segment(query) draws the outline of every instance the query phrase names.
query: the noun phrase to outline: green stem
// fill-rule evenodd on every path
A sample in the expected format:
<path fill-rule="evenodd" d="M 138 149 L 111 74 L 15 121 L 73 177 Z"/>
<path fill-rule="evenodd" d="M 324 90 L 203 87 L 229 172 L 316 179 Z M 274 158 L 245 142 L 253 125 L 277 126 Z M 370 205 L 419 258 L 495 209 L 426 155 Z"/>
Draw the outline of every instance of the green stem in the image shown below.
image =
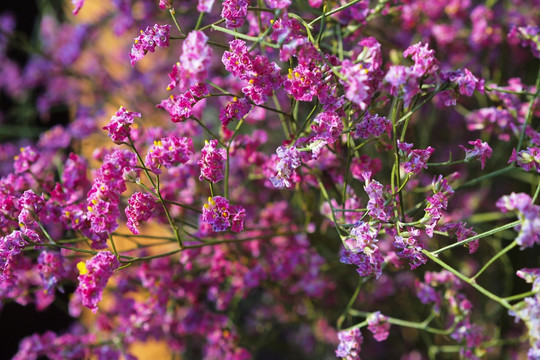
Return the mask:
<path fill-rule="evenodd" d="M 456 276 L 460 279 L 464 281 L 471 286 L 487 297 L 495 301 L 506 308 L 510 310 L 512 309 L 512 306 L 504 299 L 497 296 L 484 288 L 478 284 L 450 266 L 428 251 L 423 248 L 422 253 L 443 268 Z"/>
<path fill-rule="evenodd" d="M 489 236 L 501 231 L 512 228 L 520 224 L 521 224 L 521 220 L 517 220 L 513 222 L 496 228 L 460 241 L 442 248 L 431 252 L 432 255 L 436 256 L 440 253 L 447 250 L 460 246 L 464 245 L 472 241 Z"/>
<path fill-rule="evenodd" d="M 175 24 L 175 25 L 179 31 L 182 35 L 185 35 L 176 19 L 175 14 L 174 8 L 173 10 L 172 7 L 169 11 L 170 14 L 172 19 Z"/>
<path fill-rule="evenodd" d="M 214 134 L 204 123 L 196 117 L 192 115 L 190 118 L 196 121 L 212 138 L 218 141 L 221 146 L 226 147 L 226 145 L 221 141 L 219 137 Z"/>
<path fill-rule="evenodd" d="M 201 12 L 198 17 L 196 25 L 194 30 L 198 30 L 201 24 L 204 17 L 204 12 Z"/>
<path fill-rule="evenodd" d="M 530 291 L 523 293 L 506 297 L 503 299 L 509 302 L 523 299 L 523 298 L 537 295 L 540 292 L 536 291 Z"/>
<path fill-rule="evenodd" d="M 326 17 L 350 7 L 363 0 L 354 0 L 349 3 L 343 5 L 337 8 L 333 9 L 328 12 L 326 12 L 314 19 L 308 24 L 310 27 L 314 25 L 317 22 Z"/>
<path fill-rule="evenodd" d="M 360 278 L 360 279 L 352 296 L 348 302 L 344 310 L 337 320 L 337 329 L 341 331 L 342 325 L 343 323 L 352 306 L 356 300 L 362 286 L 366 281 L 369 278 Z"/>
<path fill-rule="evenodd" d="M 473 281 L 478 277 L 494 262 L 499 258 L 508 252 L 512 249 L 517 246 L 517 243 L 514 241 L 504 249 L 503 250 L 499 252 L 488 261 L 474 276 L 470 278 Z"/>
<path fill-rule="evenodd" d="M 420 323 L 396 318 L 387 316 L 387 322 L 391 324 L 414 329 L 422 330 L 436 334 L 443 335 L 447 335 L 451 334 L 454 330 L 457 324 L 453 323 L 448 329 L 440 329 L 427 326 L 431 318 L 432 320 L 433 315 L 430 315 L 427 319 Z M 359 316 L 367 318 L 373 313 L 367 312 L 350 309 L 349 313 L 354 316 Z M 356 325 L 346 330 L 354 329 L 352 328 L 359 327 Z"/>

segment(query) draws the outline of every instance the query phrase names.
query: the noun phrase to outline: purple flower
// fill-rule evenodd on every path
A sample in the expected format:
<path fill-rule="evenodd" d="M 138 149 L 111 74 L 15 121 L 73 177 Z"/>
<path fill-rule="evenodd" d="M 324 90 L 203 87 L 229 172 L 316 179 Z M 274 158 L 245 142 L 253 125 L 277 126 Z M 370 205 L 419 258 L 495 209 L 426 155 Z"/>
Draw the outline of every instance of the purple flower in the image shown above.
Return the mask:
<path fill-rule="evenodd" d="M 466 152 L 465 161 L 469 162 L 474 159 L 479 159 L 481 163 L 481 168 L 483 171 L 485 164 L 486 160 L 491 157 L 492 153 L 492 149 L 487 142 L 484 142 L 479 139 L 473 141 L 469 141 L 468 144 L 473 146 L 473 149 L 468 149 L 461 145 L 459 146 Z"/>
<path fill-rule="evenodd" d="M 158 141 L 154 141 L 154 145 L 149 149 L 145 159 L 145 165 L 155 173 L 160 175 L 161 171 L 159 167 L 163 166 L 167 168 L 170 168 L 180 163 L 184 164 L 189 161 L 194 152 L 193 147 L 192 140 L 184 137 L 169 136 L 171 137 L 165 137 Z"/>
<path fill-rule="evenodd" d="M 178 86 L 181 91 L 184 91 L 198 83 L 204 82 L 208 76 L 208 70 L 211 64 L 212 50 L 208 44 L 208 38 L 202 31 L 192 31 L 187 36 L 182 45 L 182 54 L 179 62 L 174 65 L 172 71 L 169 75 L 171 81 L 166 90 L 170 90 Z"/>
<path fill-rule="evenodd" d="M 369 223 L 359 221 L 350 231 L 350 235 L 356 239 L 356 243 L 352 244 L 350 249 L 356 252 L 368 252 L 377 248 L 375 244 L 378 240 L 376 238 L 378 234 L 380 229 L 380 224 L 378 227 L 374 227 Z"/>
<path fill-rule="evenodd" d="M 40 156 L 36 149 L 30 146 L 20 148 L 20 153 L 14 157 L 14 161 L 13 166 L 16 174 L 20 174 L 28 171 L 33 164 L 36 163 Z"/>
<path fill-rule="evenodd" d="M 435 150 L 430 146 L 424 150 L 420 149 L 412 149 L 412 144 L 402 142 L 398 140 L 398 147 L 401 152 L 403 159 L 402 165 L 405 172 L 409 174 L 418 174 L 423 168 L 427 170 L 427 162 L 429 158 Z"/>
<path fill-rule="evenodd" d="M 201 12 L 209 13 L 211 12 L 214 2 L 214 0 L 198 0 L 197 11 L 203 13 Z"/>
<path fill-rule="evenodd" d="M 258 55 L 254 57 L 250 55 L 244 41 L 240 40 L 234 40 L 229 43 L 231 51 L 225 51 L 222 57 L 222 62 L 225 66 L 226 70 L 230 72 L 236 77 L 248 83 L 242 88 L 242 92 L 252 100 L 255 104 L 260 105 L 264 103 L 273 93 L 273 91 L 278 89 L 281 85 L 283 81 L 279 66 L 275 63 L 270 61 L 266 56 Z"/>
<path fill-rule="evenodd" d="M 64 271 L 63 262 L 64 259 L 60 252 L 50 251 L 46 250 L 41 252 L 38 258 L 38 264 L 37 268 L 41 277 L 45 291 L 51 292 L 62 279 L 65 275 Z"/>
<path fill-rule="evenodd" d="M 294 170 L 300 166 L 301 162 L 299 153 L 294 146 L 289 147 L 283 146 L 277 147 L 276 153 L 280 160 L 278 162 L 276 167 L 277 173 L 276 175 L 271 177 L 270 179 L 275 188 L 281 188 L 286 187 L 288 188 L 292 186 L 292 177 L 294 174 Z"/>
<path fill-rule="evenodd" d="M 426 263 L 427 260 L 422 253 L 423 246 L 415 239 L 420 235 L 420 231 L 413 228 L 409 228 L 407 232 L 402 232 L 401 235 L 396 235 L 395 240 L 393 244 L 394 249 L 399 257 L 404 258 L 408 260 L 412 271 L 419 266 Z"/>
<path fill-rule="evenodd" d="M 113 273 L 120 265 L 118 260 L 115 255 L 108 251 L 102 251 L 93 257 L 85 262 L 80 261 L 77 265 L 80 275 L 78 276 L 79 284 L 76 290 L 76 292 L 80 297 L 84 306 L 88 307 L 94 314 L 98 311 L 97 304 L 102 298 L 103 291 Z"/>
<path fill-rule="evenodd" d="M 235 120 L 239 120 L 249 113 L 253 107 L 246 98 L 239 99 L 236 97 L 234 97 L 233 100 L 228 103 L 224 108 L 220 110 L 219 120 L 221 121 L 222 126 L 227 126 L 231 121 Z"/>
<path fill-rule="evenodd" d="M 374 91 L 371 87 L 371 79 L 369 75 L 369 70 L 361 64 L 354 64 L 348 60 L 344 60 L 341 65 L 341 71 L 346 80 L 344 83 L 346 98 L 359 106 L 361 110 L 365 110 L 368 106 Z"/>
<path fill-rule="evenodd" d="M 155 107 L 164 109 L 169 113 L 172 122 L 180 122 L 191 116 L 193 113 L 193 105 L 197 102 L 190 90 L 189 90 L 184 93 L 179 95 L 170 95 L 170 97 L 161 101 L 162 102 Z"/>
<path fill-rule="evenodd" d="M 535 146 L 536 147 L 529 147 L 525 150 L 522 150 L 518 152 L 513 148 L 512 154 L 508 162 L 509 163 L 515 162 L 526 171 L 530 171 L 531 169 L 535 169 L 540 174 L 540 148 Z"/>
<path fill-rule="evenodd" d="M 447 232 L 449 237 L 455 238 L 457 242 L 461 241 L 476 235 L 476 232 L 471 228 L 467 228 L 465 223 L 461 222 L 459 223 L 449 223 L 444 225 L 440 231 Z M 479 246 L 479 240 L 477 239 L 467 243 L 466 245 L 469 249 L 469 254 L 475 253 Z"/>
<path fill-rule="evenodd" d="M 382 264 L 384 263 L 384 259 L 379 251 L 378 247 L 374 246 L 371 248 L 364 248 L 361 252 L 345 249 L 343 250 L 339 261 L 345 264 L 355 265 L 357 267 L 357 271 L 360 276 L 365 277 L 373 275 L 378 279 L 382 274 Z"/>
<path fill-rule="evenodd" d="M 142 30 L 140 31 L 141 35 L 136 38 L 130 54 L 131 65 L 134 66 L 134 64 L 145 56 L 148 51 L 154 52 L 156 46 L 161 47 L 169 47 L 169 37 L 170 25 L 161 25 L 155 24 L 153 28 L 147 27 L 144 31 Z"/>
<path fill-rule="evenodd" d="M 540 58 L 540 26 L 532 26 L 530 25 L 528 26 L 512 27 L 508 35 L 508 41 L 515 44 L 519 43 L 523 47 L 530 47 L 532 52 L 535 57 Z"/>
<path fill-rule="evenodd" d="M 12 262 L 16 261 L 16 256 L 21 253 L 22 249 L 26 246 L 27 242 L 23 239 L 23 233 L 17 230 L 4 237 L 0 239 L 0 283 L 6 280 L 10 273 L 5 270 L 11 265 Z"/>
<path fill-rule="evenodd" d="M 112 140 L 116 144 L 121 144 L 127 142 L 131 132 L 131 128 L 130 125 L 133 124 L 135 117 L 141 117 L 141 113 L 127 111 L 122 105 L 119 110 L 115 114 L 107 125 L 102 128 L 108 131 L 108 135 Z"/>
<path fill-rule="evenodd" d="M 390 215 L 385 210 L 385 202 L 383 194 L 383 185 L 374 179 L 370 181 L 366 181 L 366 186 L 365 184 L 364 189 L 368 195 L 369 199 L 367 206 L 368 214 L 372 217 L 379 220 L 383 221 L 387 221 L 390 219 Z"/>
<path fill-rule="evenodd" d="M 201 170 L 199 178 L 200 181 L 206 180 L 215 183 L 223 179 L 224 177 L 225 164 L 227 156 L 226 150 L 217 148 L 218 144 L 217 140 L 205 141 L 205 145 L 201 152 L 201 158 L 198 163 Z"/>
<path fill-rule="evenodd" d="M 434 50 L 430 50 L 427 43 L 423 47 L 421 41 L 418 44 L 412 45 L 404 51 L 403 56 L 406 57 L 411 56 L 415 63 L 412 68 L 413 72 L 420 76 L 429 75 L 434 73 L 438 70 L 439 66 L 439 62 L 434 56 Z"/>
<path fill-rule="evenodd" d="M 203 222 L 212 226 L 213 231 L 218 232 L 227 230 L 230 226 L 233 232 L 241 232 L 243 229 L 243 223 L 245 216 L 245 209 L 238 205 L 231 206 L 229 202 L 226 198 L 220 196 L 208 197 L 208 203 L 204 205 L 201 219 Z"/>
<path fill-rule="evenodd" d="M 227 28 L 231 29 L 240 27 L 244 24 L 247 13 L 247 9 L 250 3 L 250 0 L 224 0 L 222 4 L 223 8 L 222 7 L 221 17 L 225 19 L 225 24 Z"/>
<path fill-rule="evenodd" d="M 483 94 L 484 92 L 484 86 L 485 80 L 476 77 L 467 69 L 459 69 L 459 70 L 448 72 L 444 72 L 440 74 L 440 79 L 443 81 L 447 81 L 458 86 L 456 90 L 448 90 L 441 92 L 437 95 L 443 99 L 445 105 L 448 106 L 455 105 L 459 94 L 466 96 L 472 96 L 475 90 L 476 90 Z"/>
<path fill-rule="evenodd" d="M 39 220 L 37 214 L 42 210 L 45 203 L 43 196 L 38 196 L 31 190 L 26 190 L 23 194 L 18 201 L 18 207 L 20 211 L 18 218 L 19 223 L 28 226 L 32 225 L 36 220 Z"/>
<path fill-rule="evenodd" d="M 313 97 L 317 95 L 321 86 L 323 73 L 318 67 L 299 64 L 295 69 L 289 69 L 289 73 L 283 85 L 286 92 L 298 101 L 312 101 Z"/>
<path fill-rule="evenodd" d="M 372 332 L 375 339 L 380 342 L 386 340 L 389 335 L 389 330 L 391 325 L 388 321 L 388 318 L 380 313 L 380 311 L 370 314 L 367 318 L 368 325 L 368 329 Z"/>
<path fill-rule="evenodd" d="M 404 106 L 408 107 L 415 95 L 420 93 L 420 86 L 419 82 L 422 75 L 416 71 L 413 67 L 409 67 L 398 65 L 392 65 L 390 68 L 384 78 L 383 82 L 389 86 L 388 90 L 391 95 L 402 98 L 404 102 Z"/>
<path fill-rule="evenodd" d="M 533 204 L 530 196 L 524 193 L 513 194 L 504 196 L 497 201 L 496 205 L 503 213 L 509 211 L 517 211 L 521 223 L 514 228 L 519 232 L 515 241 L 519 245 L 521 250 L 532 247 L 536 244 L 540 244 L 540 206 Z"/>
<path fill-rule="evenodd" d="M 71 190 L 75 190 L 79 189 L 84 190 L 89 184 L 88 180 L 87 175 L 88 166 L 86 161 L 83 157 L 78 155 L 74 153 L 70 153 L 68 158 L 65 162 L 63 170 L 64 170 L 61 176 L 62 184 L 65 189 Z"/>
<path fill-rule="evenodd" d="M 363 338 L 359 328 L 354 328 L 349 330 L 345 330 L 338 332 L 338 338 L 340 342 L 335 352 L 335 356 L 349 360 L 359 360 L 361 355 L 359 355 Z"/>
<path fill-rule="evenodd" d="M 366 114 L 360 123 L 356 124 L 356 128 L 354 136 L 366 139 L 372 136 L 376 137 L 381 136 L 385 131 L 389 136 L 391 135 L 392 125 L 390 120 L 383 116 L 379 116 L 378 114 L 371 115 L 370 113 L 366 113 Z"/>
<path fill-rule="evenodd" d="M 285 9 L 291 5 L 292 0 L 265 0 L 266 4 L 267 3 L 269 8 L 274 9 Z"/>
<path fill-rule="evenodd" d="M 141 222 L 144 222 L 151 218 L 151 217 L 156 205 L 156 201 L 152 195 L 139 192 L 135 192 L 128 200 L 128 206 L 125 211 L 127 218 L 127 227 L 131 230 L 133 234 L 139 234 L 138 226 L 139 226 Z"/>
<path fill-rule="evenodd" d="M 314 120 L 314 124 L 311 127 L 315 134 L 314 140 L 322 140 L 326 143 L 330 144 L 338 140 L 342 133 L 343 129 L 343 123 L 338 115 L 334 112 L 329 111 L 325 111 L 317 115 Z"/>

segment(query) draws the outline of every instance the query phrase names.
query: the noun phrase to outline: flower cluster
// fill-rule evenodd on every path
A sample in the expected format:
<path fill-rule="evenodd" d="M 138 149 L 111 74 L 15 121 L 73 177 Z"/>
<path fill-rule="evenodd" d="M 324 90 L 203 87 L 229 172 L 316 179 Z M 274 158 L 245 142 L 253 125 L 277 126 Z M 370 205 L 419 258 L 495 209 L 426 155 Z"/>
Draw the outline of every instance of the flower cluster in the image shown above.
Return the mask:
<path fill-rule="evenodd" d="M 497 201 L 496 205 L 500 210 L 501 212 L 516 211 L 521 222 L 515 229 L 519 232 L 518 236 L 515 240 L 517 244 L 521 246 L 521 249 L 532 247 L 536 244 L 540 244 L 540 206 L 534 204 L 530 196 L 524 193 L 511 193 L 513 194 L 503 196 Z"/>
<path fill-rule="evenodd" d="M 227 155 L 226 150 L 218 147 L 218 141 L 216 140 L 205 141 L 205 145 L 201 152 L 201 158 L 198 163 L 200 170 L 199 180 L 201 181 L 206 180 L 215 183 L 221 181 L 224 177 L 225 164 Z"/>
<path fill-rule="evenodd" d="M 131 64 L 133 67 L 135 63 L 143 58 L 149 51 L 154 52 L 156 46 L 161 47 L 169 47 L 169 39 L 170 25 L 161 25 L 155 24 L 153 28 L 148 27 L 143 31 L 141 29 L 140 34 L 136 39 L 135 37 L 135 42 L 131 50 L 130 57 Z"/>
<path fill-rule="evenodd" d="M 540 357 L 539 303 L 540 273 L 533 262 L 540 231 L 537 175 L 540 171 L 538 63 L 540 7 L 522 1 L 482 4 L 473 1 L 261 0 L 134 1 L 114 0 L 105 11 L 59 23 L 60 16 L 41 14 L 35 33 L 26 39 L 12 13 L 0 12 L 0 123 L 4 124 L 0 149 L 0 311 L 8 314 L 13 303 L 46 311 L 60 293 L 69 298 L 64 310 L 79 321 L 64 334 L 42 333 L 24 338 L 14 359 L 137 359 L 129 350 L 152 339 L 164 345 L 171 357 L 211 359 L 287 358 L 325 358 L 335 350 L 337 358 L 360 359 L 361 346 L 367 357 L 413 359 L 442 356 L 468 359 Z M 532 285 L 531 293 L 496 284 L 519 262 L 524 268 L 516 274 Z M 389 326 L 414 328 L 422 336 L 391 336 Z M 158 47 L 167 48 L 138 68 L 134 64 Z M 515 340 L 521 326 L 530 345 L 529 351 Z M 111 107 L 118 110 L 104 127 L 97 126 Z M 500 237 L 506 242 L 501 248 L 485 245 Z M 80 315 L 85 307 L 98 314 L 90 319 Z M 85 0 L 71 0 L 76 14 Z M 509 326 L 504 309 L 517 321 Z M 134 44 L 124 39 L 140 31 Z M 475 309 L 491 309 L 489 318 Z M 102 46 L 102 38 L 115 40 L 108 46 Z M 32 131 L 48 126 L 40 135 Z M 120 98 L 126 107 L 114 105 Z"/>
<path fill-rule="evenodd" d="M 115 270 L 121 265 L 115 255 L 107 251 L 102 251 L 90 259 L 85 262 L 80 261 L 77 265 L 80 274 L 78 278 L 79 282 L 76 293 L 80 298 L 83 305 L 89 308 L 94 313 L 96 313 L 98 309 L 97 304 L 101 301 L 104 288 Z"/>
<path fill-rule="evenodd" d="M 138 226 L 139 226 L 141 222 L 144 222 L 151 218 L 151 217 L 156 205 L 156 201 L 152 195 L 139 192 L 135 192 L 128 200 L 128 206 L 125 211 L 127 219 L 127 227 L 135 234 L 139 234 Z"/>
<path fill-rule="evenodd" d="M 131 126 L 133 123 L 135 117 L 141 117 L 141 113 L 127 111 L 122 105 L 119 110 L 115 114 L 107 125 L 102 128 L 108 131 L 108 135 L 114 143 L 119 144 L 125 143 L 129 140 L 131 131 Z"/>
<path fill-rule="evenodd" d="M 192 140 L 185 137 L 170 136 L 154 142 L 153 146 L 149 148 L 148 152 L 145 158 L 145 163 L 148 168 L 156 174 L 160 174 L 161 172 L 160 167 L 170 168 L 181 163 L 184 164 L 188 162 L 193 154 L 194 153 Z"/>
<path fill-rule="evenodd" d="M 230 228 L 234 232 L 241 232 L 243 229 L 245 214 L 245 210 L 242 206 L 236 205 L 230 205 L 229 201 L 225 198 L 220 196 L 208 197 L 208 203 L 203 206 L 203 212 L 201 217 L 201 221 L 212 226 L 212 230 L 216 232 L 224 231 Z"/>

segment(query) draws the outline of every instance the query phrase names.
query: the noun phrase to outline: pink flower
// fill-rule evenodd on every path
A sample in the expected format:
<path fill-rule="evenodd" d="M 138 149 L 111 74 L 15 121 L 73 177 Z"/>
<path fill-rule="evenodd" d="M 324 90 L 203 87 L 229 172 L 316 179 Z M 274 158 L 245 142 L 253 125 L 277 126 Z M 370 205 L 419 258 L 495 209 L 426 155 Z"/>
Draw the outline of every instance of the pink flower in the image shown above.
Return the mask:
<path fill-rule="evenodd" d="M 245 216 L 245 209 L 238 205 L 231 206 L 229 202 L 226 198 L 220 196 L 208 197 L 208 203 L 203 206 L 203 213 L 201 217 L 201 221 L 212 226 L 213 231 L 218 232 L 227 230 L 230 227 L 233 232 L 239 232 L 243 230 L 243 224 Z"/>
<path fill-rule="evenodd" d="M 201 170 L 199 178 L 200 181 L 206 180 L 215 183 L 223 179 L 224 175 L 225 165 L 227 154 L 225 149 L 217 149 L 218 144 L 218 140 L 212 140 L 210 141 L 206 141 L 205 145 L 201 152 L 201 158 L 198 163 Z"/>
<path fill-rule="evenodd" d="M 38 196 L 31 190 L 26 190 L 18 201 L 18 206 L 21 211 L 18 217 L 19 223 L 28 226 L 32 225 L 35 221 L 39 219 L 37 214 L 43 209 L 45 202 L 43 196 Z"/>
<path fill-rule="evenodd" d="M 359 354 L 361 349 L 361 345 L 363 341 L 362 334 L 358 328 L 354 328 L 350 330 L 345 330 L 338 332 L 338 337 L 340 342 L 334 354 L 338 357 L 352 360 L 360 358 Z"/>
<path fill-rule="evenodd" d="M 244 24 L 247 13 L 247 9 L 249 5 L 250 1 L 248 0 L 224 0 L 221 15 L 221 17 L 225 19 L 225 24 L 227 28 L 231 29 L 240 27 Z"/>
<path fill-rule="evenodd" d="M 102 251 L 93 257 L 85 262 L 80 262 L 76 265 L 80 273 L 78 277 L 79 283 L 76 292 L 80 297 L 84 306 L 88 307 L 94 313 L 98 311 L 97 304 L 102 298 L 103 291 L 113 273 L 120 265 L 118 260 L 115 255 L 108 251 Z"/>
<path fill-rule="evenodd" d="M 404 107 L 408 107 L 415 95 L 420 93 L 420 86 L 419 82 L 422 75 L 417 71 L 420 70 L 413 67 L 409 67 L 398 65 L 392 65 L 385 76 L 383 81 L 389 86 L 388 90 L 391 95 L 401 97 L 404 102 Z"/>
<path fill-rule="evenodd" d="M 148 51 L 154 52 L 156 46 L 161 47 L 169 47 L 169 37 L 170 25 L 161 25 L 155 24 L 153 28 L 148 27 L 143 31 L 142 29 L 140 32 L 141 34 L 136 38 L 130 54 L 131 65 L 134 66 L 135 62 L 139 61 L 145 56 Z"/>
<path fill-rule="evenodd" d="M 479 139 L 473 141 L 469 141 L 468 143 L 473 146 L 473 149 L 467 149 L 461 145 L 460 146 L 466 153 L 465 162 L 469 162 L 474 159 L 480 159 L 481 164 L 481 168 L 483 171 L 485 164 L 486 160 L 491 157 L 492 153 L 492 149 L 487 142 L 483 142 Z"/>
<path fill-rule="evenodd" d="M 369 199 L 367 206 L 368 214 L 372 217 L 379 220 L 383 221 L 387 221 L 390 219 L 390 215 L 385 210 L 385 200 L 383 194 L 383 185 L 374 179 L 370 181 L 366 181 L 365 190 L 368 195 Z"/>
<path fill-rule="evenodd" d="M 423 169 L 427 169 L 427 162 L 429 158 L 433 153 L 436 150 L 430 146 L 424 150 L 420 149 L 412 149 L 413 144 L 402 142 L 398 140 L 398 147 L 404 160 L 401 164 L 405 172 L 411 174 L 417 174 Z"/>
<path fill-rule="evenodd" d="M 224 108 L 220 110 L 219 118 L 223 126 L 227 126 L 230 122 L 234 120 L 238 120 L 242 118 L 250 112 L 253 107 L 246 98 L 239 99 L 236 97 L 234 97 L 233 100 L 228 103 Z"/>
<path fill-rule="evenodd" d="M 301 64 L 294 69 L 289 69 L 289 73 L 283 85 L 288 94 L 298 101 L 312 101 L 313 97 L 317 95 L 322 83 L 322 77 L 323 73 L 318 66 L 309 67 Z"/>
<path fill-rule="evenodd" d="M 141 222 L 144 222 L 151 218 L 151 217 L 156 205 L 156 201 L 152 195 L 139 192 L 135 192 L 128 200 L 128 206 L 125 211 L 127 218 L 127 227 L 131 230 L 133 234 L 139 234 L 138 226 L 139 226 Z"/>
<path fill-rule="evenodd" d="M 525 150 L 522 150 L 518 152 L 513 148 L 512 154 L 508 162 L 509 163 L 516 161 L 516 163 L 526 171 L 530 171 L 531 169 L 535 169 L 540 174 L 540 147 L 529 147 Z"/>
<path fill-rule="evenodd" d="M 180 163 L 184 164 L 189 161 L 194 152 L 193 147 L 192 140 L 184 137 L 169 136 L 171 137 L 165 137 L 158 141 L 154 141 L 154 145 L 149 149 L 145 159 L 145 165 L 155 173 L 160 175 L 161 171 L 159 167 L 163 166 L 167 168 L 170 168 Z"/>
<path fill-rule="evenodd" d="M 429 50 L 427 43 L 423 47 L 421 41 L 418 44 L 412 45 L 404 51 L 403 56 L 406 57 L 411 56 L 415 63 L 413 66 L 412 70 L 421 77 L 422 76 L 432 74 L 438 70 L 439 66 L 439 62 L 434 56 L 434 50 Z"/>
<path fill-rule="evenodd" d="M 375 340 L 379 341 L 383 341 L 387 339 L 389 335 L 390 324 L 387 317 L 381 314 L 379 310 L 374 313 L 370 314 L 367 318 L 368 325 L 368 329 L 373 333 Z"/>
<path fill-rule="evenodd" d="M 197 102 L 190 90 L 182 94 L 178 95 L 172 95 L 168 98 L 161 101 L 162 102 L 155 107 L 165 109 L 169 113 L 172 122 L 180 122 L 191 116 L 193 113 L 193 105 Z"/>
<path fill-rule="evenodd" d="M 28 171 L 33 164 L 36 163 L 40 156 L 36 149 L 30 146 L 20 148 L 20 153 L 14 157 L 14 161 L 13 166 L 16 174 L 20 174 Z"/>
<path fill-rule="evenodd" d="M 141 117 L 141 114 L 137 112 L 130 112 L 126 110 L 122 105 L 119 110 L 111 119 L 107 125 L 102 128 L 108 131 L 108 135 L 112 140 L 116 144 L 121 144 L 127 142 L 131 132 L 131 128 L 130 125 L 133 124 L 135 117 Z"/>
<path fill-rule="evenodd" d="M 335 112 L 327 111 L 321 113 L 317 115 L 313 121 L 315 123 L 311 127 L 315 134 L 314 140 L 322 140 L 326 143 L 330 144 L 333 143 L 339 139 L 342 133 L 344 125 L 339 116 Z"/>
<path fill-rule="evenodd" d="M 292 178 L 294 174 L 294 170 L 300 166 L 300 157 L 299 153 L 294 146 L 289 147 L 281 146 L 275 151 L 280 160 L 279 160 L 276 167 L 277 173 L 276 175 L 271 177 L 270 180 L 274 186 L 274 187 L 279 188 L 287 187 L 288 188 L 292 186 Z"/>
<path fill-rule="evenodd" d="M 74 6 L 74 8 L 72 12 L 76 16 L 84 4 L 85 0 L 71 0 L 71 1 Z"/>
<path fill-rule="evenodd" d="M 385 132 L 390 136 L 392 128 L 392 125 L 390 120 L 383 116 L 379 116 L 378 114 L 371 115 L 370 113 L 366 113 L 366 114 L 360 123 L 356 124 L 356 130 L 354 136 L 366 139 L 372 136 L 376 137 L 380 136 Z"/>
<path fill-rule="evenodd" d="M 171 80 L 166 90 L 170 90 L 178 86 L 181 91 L 184 91 L 198 83 L 204 82 L 207 78 L 213 52 L 209 45 L 207 44 L 208 38 L 202 31 L 192 31 L 187 36 L 182 45 L 182 54 L 179 62 L 174 65 L 169 77 Z"/>

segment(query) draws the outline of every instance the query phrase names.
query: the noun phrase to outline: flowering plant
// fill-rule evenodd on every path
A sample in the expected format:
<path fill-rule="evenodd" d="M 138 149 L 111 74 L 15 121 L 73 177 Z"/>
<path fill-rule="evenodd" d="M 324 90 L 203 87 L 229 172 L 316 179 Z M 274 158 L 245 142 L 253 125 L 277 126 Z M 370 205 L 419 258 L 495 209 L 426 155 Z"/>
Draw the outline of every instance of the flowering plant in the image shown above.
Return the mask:
<path fill-rule="evenodd" d="M 183 1 L 163 0 L 103 1 L 98 10 L 80 0 L 74 0 L 70 22 L 44 8 L 33 40 L 18 31 L 15 16 L 0 13 L 0 91 L 10 100 L 0 114 L 6 127 L 26 119 L 54 120 L 60 107 L 71 120 L 24 138 L 7 137 L 0 147 L 0 311 L 6 312 L 12 302 L 46 311 L 64 297 L 72 323 L 69 328 L 35 333 L 21 339 L 13 359 L 146 358 L 139 345 L 156 340 L 170 356 L 185 359 L 318 358 L 373 359 L 519 358 L 540 359 L 540 271 L 538 267 L 540 238 L 540 131 L 540 69 L 540 6 L 532 0 L 497 3 L 377 0 L 264 0 Z M 14 59 L 11 49 L 24 49 L 25 62 Z"/>

